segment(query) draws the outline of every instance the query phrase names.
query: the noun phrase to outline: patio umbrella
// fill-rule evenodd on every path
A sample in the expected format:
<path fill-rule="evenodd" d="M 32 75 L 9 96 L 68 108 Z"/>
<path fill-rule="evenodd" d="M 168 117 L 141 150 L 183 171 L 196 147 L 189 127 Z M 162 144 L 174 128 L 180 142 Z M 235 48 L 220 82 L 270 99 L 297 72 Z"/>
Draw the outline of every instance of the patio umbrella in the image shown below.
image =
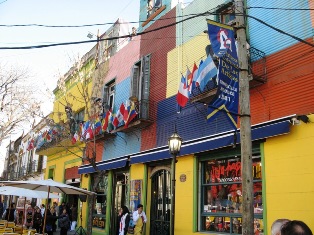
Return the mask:
<path fill-rule="evenodd" d="M 92 195 L 96 193 L 79 188 L 74 187 L 69 185 L 57 182 L 50 179 L 46 180 L 26 181 L 0 181 L 0 185 L 1 184 L 5 186 L 12 186 L 20 188 L 28 189 L 38 191 L 44 191 L 48 193 L 48 197 L 46 198 L 49 198 L 49 193 L 52 192 L 69 194 L 82 195 Z M 44 219 L 43 234 L 45 231 L 47 209 L 45 211 Z M 46 209 L 47 207 L 48 199 L 46 202 Z"/>
<path fill-rule="evenodd" d="M 4 187 L 0 187 L 0 195 L 5 195 L 14 196 L 25 197 L 24 204 L 22 223 L 24 223 L 25 215 L 25 206 L 26 197 L 35 198 L 48 198 L 48 194 L 47 192 L 39 191 L 35 191 L 27 189 L 20 188 L 8 186 L 2 186 Z M 49 198 L 59 198 L 59 196 L 55 194 L 51 194 L 50 193 Z"/>

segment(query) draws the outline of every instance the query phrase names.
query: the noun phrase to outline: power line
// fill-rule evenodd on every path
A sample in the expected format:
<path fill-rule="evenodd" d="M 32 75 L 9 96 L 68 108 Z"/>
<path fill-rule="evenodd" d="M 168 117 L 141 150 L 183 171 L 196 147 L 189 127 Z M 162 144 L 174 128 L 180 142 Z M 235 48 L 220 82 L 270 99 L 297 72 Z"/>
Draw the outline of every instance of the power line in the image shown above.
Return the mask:
<path fill-rule="evenodd" d="M 301 11 L 314 10 L 314 9 L 306 8 L 287 8 L 271 7 L 261 7 L 255 6 L 257 7 L 252 7 L 248 6 L 247 9 L 255 9 L 253 8 L 259 9 L 274 10 L 290 10 Z"/>
<path fill-rule="evenodd" d="M 116 39 L 127 38 L 132 37 L 132 35 L 124 35 L 122 36 L 107 38 L 92 40 L 83 41 L 69 42 L 59 43 L 49 44 L 45 44 L 32 46 L 12 47 L 0 47 L 0 50 L 23 49 L 34 49 L 50 47 L 58 46 L 71 45 L 82 44 L 96 42 L 98 43 L 100 41 L 107 41 Z M 210 14 L 209 11 L 206 11 L 206 12 L 198 14 L 193 14 L 193 16 L 191 16 L 182 20 L 169 24 L 162 26 L 158 28 L 153 29 L 138 33 L 137 36 L 146 34 L 164 29 L 194 18 L 202 16 L 205 16 Z"/>
<path fill-rule="evenodd" d="M 314 47 L 314 44 L 312 44 L 300 38 L 286 32 L 267 23 L 266 22 L 255 17 L 250 15 L 244 15 L 255 20 L 259 22 L 276 31 L 280 33 L 288 36 L 300 42 L 310 46 L 313 47 Z"/>

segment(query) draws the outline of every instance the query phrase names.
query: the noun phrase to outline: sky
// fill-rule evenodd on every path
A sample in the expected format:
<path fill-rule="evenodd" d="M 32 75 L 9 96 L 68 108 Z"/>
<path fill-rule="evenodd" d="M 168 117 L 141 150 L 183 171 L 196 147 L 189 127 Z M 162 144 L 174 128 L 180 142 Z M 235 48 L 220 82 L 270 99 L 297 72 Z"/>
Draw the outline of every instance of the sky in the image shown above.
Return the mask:
<path fill-rule="evenodd" d="M 47 25 L 78 25 L 93 24 L 112 23 L 121 18 L 129 22 L 139 22 L 139 5 L 141 0 L 121 0 L 117 1 L 105 0 L 0 0 L 0 25 L 40 24 Z M 53 47 L 40 49 L 20 50 L 0 50 L 0 64 L 7 66 L 17 66 L 29 70 L 30 78 L 35 84 L 43 100 L 43 110 L 46 115 L 52 110 L 52 92 L 56 86 L 59 75 L 65 74 L 73 64 L 73 58 L 81 57 L 93 47 L 96 43 L 88 43 L 84 44 Z M 89 40 L 87 36 L 89 32 L 94 35 L 97 35 L 98 29 L 101 35 L 112 25 L 103 25 L 99 26 L 74 28 L 21 27 L 8 27 L 0 26 L 0 47 L 11 47 L 36 45 Z M 0 163 L 4 160 L 8 143 L 4 141 L 0 146 Z M 0 173 L 2 172 L 3 164 L 0 164 Z M 14 140 L 19 136 L 12 136 L 11 139 Z"/>

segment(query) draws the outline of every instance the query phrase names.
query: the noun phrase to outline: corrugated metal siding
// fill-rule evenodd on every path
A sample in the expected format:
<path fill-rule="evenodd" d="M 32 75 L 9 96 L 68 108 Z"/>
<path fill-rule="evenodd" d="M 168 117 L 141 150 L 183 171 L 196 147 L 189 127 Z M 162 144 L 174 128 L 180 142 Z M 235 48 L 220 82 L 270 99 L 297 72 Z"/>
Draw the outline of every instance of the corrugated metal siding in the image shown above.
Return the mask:
<path fill-rule="evenodd" d="M 175 25 L 164 29 L 155 31 L 147 34 L 142 35 L 141 46 L 140 52 L 141 56 L 151 54 L 150 68 L 150 100 L 157 108 L 157 103 L 161 100 L 165 99 L 166 95 L 167 77 L 167 53 L 173 49 L 176 45 L 175 30 Z M 152 148 L 156 146 L 156 125 L 153 125 L 148 128 L 142 130 L 142 137 L 141 150 L 144 150 Z M 173 9 L 153 25 L 146 30 L 152 30 L 176 22 L 175 15 L 176 17 L 176 11 Z M 151 117 L 156 121 L 156 116 Z M 153 114 L 156 115 L 156 112 Z"/>
<path fill-rule="evenodd" d="M 216 16 L 212 15 L 208 15 L 206 16 L 202 16 L 193 18 L 178 24 L 177 23 L 176 30 L 176 34 L 177 40 L 176 45 L 178 46 L 183 44 L 194 38 L 194 36 L 203 34 L 205 36 L 207 35 L 202 32 L 207 29 L 207 24 L 206 19 L 210 19 L 214 20 Z M 225 0 L 193 0 L 188 6 L 183 9 L 177 6 L 177 16 L 184 16 L 182 17 L 177 17 L 177 22 L 190 17 L 194 14 L 198 14 L 203 13 L 210 10 L 215 10 L 217 6 L 225 2 Z"/>
<path fill-rule="evenodd" d="M 284 50 L 267 57 L 267 72 L 268 79 L 267 83 L 263 85 L 251 90 L 251 106 L 252 124 L 277 118 L 291 114 L 306 114 L 314 112 L 314 94 L 313 96 L 314 84 L 313 80 L 314 74 L 314 50 L 310 47 L 302 43 L 298 43 L 297 45 L 287 48 Z"/>
<path fill-rule="evenodd" d="M 192 71 L 194 62 L 199 65 L 200 60 L 206 58 L 206 54 L 205 49 L 209 42 L 206 34 L 202 33 L 202 34 L 196 36 L 192 39 L 185 43 L 185 44 L 178 47 L 168 53 L 167 74 L 167 91 L 166 96 L 167 98 L 177 94 L 180 80 L 181 80 L 181 73 L 185 75 L 187 67 Z"/>
<path fill-rule="evenodd" d="M 206 119 L 207 111 L 207 107 L 202 104 L 189 104 L 184 108 L 182 110 L 180 114 L 176 114 L 176 98 L 177 97 L 173 96 L 158 103 L 158 110 L 157 117 L 158 115 L 157 128 L 157 146 L 162 146 L 167 144 L 168 139 L 174 131 L 174 127 L 176 122 L 178 134 L 183 138 L 184 142 L 185 141 L 214 134 L 233 129 L 231 124 L 230 124 L 229 120 L 224 113 L 219 114 L 216 119 L 209 123 L 208 124 Z"/>
<path fill-rule="evenodd" d="M 310 11 L 273 10 L 261 9 L 249 9 L 248 14 L 266 22 L 271 25 L 286 32 L 302 39 L 307 39 L 313 36 L 312 28 L 311 24 Z M 278 32 L 265 25 L 258 22 L 252 18 L 248 18 L 249 31 L 250 45 L 264 52 L 268 55 L 279 51 L 298 42 L 294 39 L 288 36 Z M 308 1 L 304 0 L 275 0 L 277 1 L 269 0 L 248 0 L 246 4 L 250 7 L 258 6 L 261 7 L 293 8 L 308 9 L 309 7 Z"/>
<path fill-rule="evenodd" d="M 108 82 L 114 78 L 116 78 L 116 84 L 118 84 L 123 80 L 130 76 L 131 70 L 132 67 L 135 62 L 139 60 L 140 46 L 141 39 L 140 35 L 132 38 L 132 41 L 113 56 L 110 58 L 109 63 L 109 70 L 105 78 L 104 79 L 105 83 Z"/>

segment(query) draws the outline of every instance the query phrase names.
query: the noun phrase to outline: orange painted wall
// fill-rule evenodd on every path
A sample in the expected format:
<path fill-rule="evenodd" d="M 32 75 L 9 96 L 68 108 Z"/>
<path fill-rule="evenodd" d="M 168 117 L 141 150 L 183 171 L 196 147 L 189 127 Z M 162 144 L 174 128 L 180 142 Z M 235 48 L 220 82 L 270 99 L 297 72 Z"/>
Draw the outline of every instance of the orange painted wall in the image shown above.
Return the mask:
<path fill-rule="evenodd" d="M 306 114 L 314 112 L 314 97 L 313 93 L 314 89 L 314 48 L 302 43 L 298 43 L 277 53 L 271 55 L 267 57 L 267 82 L 264 84 L 255 88 L 251 89 L 251 106 L 252 124 L 253 124 L 293 114 Z M 313 39 L 307 39 L 308 42 L 312 43 Z"/>

